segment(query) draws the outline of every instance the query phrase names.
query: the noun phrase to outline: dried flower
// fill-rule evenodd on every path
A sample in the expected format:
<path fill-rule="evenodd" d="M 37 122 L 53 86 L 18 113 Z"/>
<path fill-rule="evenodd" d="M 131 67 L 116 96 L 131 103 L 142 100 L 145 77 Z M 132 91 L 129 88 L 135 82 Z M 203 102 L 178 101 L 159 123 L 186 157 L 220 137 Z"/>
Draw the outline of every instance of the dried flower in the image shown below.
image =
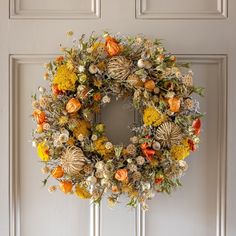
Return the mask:
<path fill-rule="evenodd" d="M 134 136 L 130 138 L 130 140 L 133 144 L 137 144 L 139 140 L 137 136 Z"/>
<path fill-rule="evenodd" d="M 142 176 L 140 172 L 137 171 L 132 174 L 132 179 L 135 183 L 135 181 L 139 181 L 141 179 L 141 175 Z"/>
<path fill-rule="evenodd" d="M 134 156 L 136 153 L 136 146 L 133 144 L 129 144 L 126 148 L 127 153 L 130 155 Z"/>
<path fill-rule="evenodd" d="M 63 169 L 65 172 L 66 173 L 71 176 L 75 176 L 78 175 L 79 171 L 82 170 L 85 163 L 85 157 L 83 151 L 79 148 L 75 146 L 71 146 L 73 147 L 67 147 L 66 151 L 63 154 L 61 158 L 61 165 Z"/>
<path fill-rule="evenodd" d="M 189 87 L 193 86 L 193 79 L 191 74 L 188 74 L 182 77 L 182 83 L 187 86 Z"/>
<path fill-rule="evenodd" d="M 54 75 L 53 84 L 56 85 L 57 85 L 59 90 L 65 90 L 74 91 L 75 89 L 75 85 L 77 78 L 76 74 L 67 68 L 66 65 L 61 65 L 57 70 L 57 72 L 55 76 Z"/>
<path fill-rule="evenodd" d="M 43 161 L 48 161 L 49 159 L 49 149 L 48 145 L 44 142 L 42 142 L 38 144 L 37 147 L 37 151 L 38 155 L 41 159 Z"/>
<path fill-rule="evenodd" d="M 50 169 L 46 166 L 42 168 L 41 171 L 44 175 L 45 174 L 49 173 Z"/>
<path fill-rule="evenodd" d="M 102 99 L 102 102 L 105 103 L 110 103 L 111 100 L 110 97 L 109 98 L 106 94 Z"/>
<path fill-rule="evenodd" d="M 152 145 L 152 148 L 155 150 L 160 150 L 161 146 L 159 142 L 154 141 Z"/>
<path fill-rule="evenodd" d="M 56 191 L 57 189 L 57 188 L 54 184 L 53 186 L 49 186 L 48 189 L 49 193 L 52 193 Z"/>
<path fill-rule="evenodd" d="M 112 149 L 113 148 L 113 144 L 110 142 L 106 142 L 105 144 L 105 148 L 108 149 Z"/>
<path fill-rule="evenodd" d="M 153 125 L 153 126 L 157 126 L 164 122 L 166 118 L 164 115 L 155 108 L 153 107 L 147 107 L 144 111 L 143 117 L 143 121 L 146 126 Z"/>
<path fill-rule="evenodd" d="M 134 164 L 130 164 L 129 163 L 128 168 L 131 172 L 133 172 L 137 171 L 137 166 Z"/>
<path fill-rule="evenodd" d="M 182 133 L 180 127 L 175 124 L 176 123 L 170 122 L 166 122 L 161 125 L 160 125 L 156 131 L 156 139 L 160 142 L 162 146 L 166 147 L 170 147 L 175 144 L 178 144 L 182 138 Z"/>
<path fill-rule="evenodd" d="M 81 186 L 78 184 L 77 186 L 76 184 L 75 190 L 75 194 L 82 199 L 87 199 L 91 198 L 91 195 L 87 189 L 83 186 Z"/>
<path fill-rule="evenodd" d="M 118 43 L 117 40 L 109 36 L 106 37 L 106 42 L 105 47 L 108 54 L 108 55 L 113 56 L 118 55 L 121 51 L 121 47 Z"/>
<path fill-rule="evenodd" d="M 120 181 L 124 181 L 128 179 L 128 174 L 127 169 L 120 169 L 116 171 L 115 178 Z"/>
<path fill-rule="evenodd" d="M 136 159 L 137 164 L 139 165 L 143 165 L 145 162 L 145 158 L 142 156 L 138 156 Z"/>

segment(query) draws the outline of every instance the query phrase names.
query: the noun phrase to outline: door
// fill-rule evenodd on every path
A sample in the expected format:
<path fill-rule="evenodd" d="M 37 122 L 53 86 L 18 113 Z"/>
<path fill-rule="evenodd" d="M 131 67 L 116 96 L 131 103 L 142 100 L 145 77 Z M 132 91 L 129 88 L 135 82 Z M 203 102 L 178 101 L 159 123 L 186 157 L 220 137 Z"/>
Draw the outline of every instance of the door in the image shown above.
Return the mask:
<path fill-rule="evenodd" d="M 236 21 L 236 2 L 232 0 L 124 0 L 117 1 L 112 0 L 0 0 L 0 148 L 1 152 L 0 163 L 0 236 L 66 236 L 171 236 L 234 236 L 236 232 L 236 192 L 235 183 L 236 173 L 235 144 L 236 124 L 236 95 L 235 91 L 236 37 L 235 29 Z M 135 210 L 126 209 L 124 202 L 111 211 L 103 201 L 100 206 L 95 206 L 86 201 L 80 200 L 72 196 L 65 196 L 60 193 L 49 194 L 46 188 L 42 188 L 40 182 L 42 178 L 37 157 L 30 143 L 32 124 L 30 116 L 31 111 L 30 96 L 43 81 L 43 64 L 59 53 L 59 46 L 70 44 L 64 33 L 72 29 L 76 35 L 107 30 L 124 34 L 141 34 L 162 39 L 168 50 L 178 56 L 179 60 L 191 62 L 196 84 L 206 88 L 205 97 L 200 100 L 202 111 L 207 114 L 203 120 L 204 130 L 199 151 L 188 159 L 189 170 L 182 180 L 184 186 L 169 196 L 159 195 L 149 202 L 150 210 L 144 213 L 139 207 Z M 133 112 L 124 104 L 114 101 L 111 105 L 102 111 L 101 117 L 107 126 L 111 137 L 116 142 L 121 142 L 128 139 L 127 127 L 133 120 Z"/>

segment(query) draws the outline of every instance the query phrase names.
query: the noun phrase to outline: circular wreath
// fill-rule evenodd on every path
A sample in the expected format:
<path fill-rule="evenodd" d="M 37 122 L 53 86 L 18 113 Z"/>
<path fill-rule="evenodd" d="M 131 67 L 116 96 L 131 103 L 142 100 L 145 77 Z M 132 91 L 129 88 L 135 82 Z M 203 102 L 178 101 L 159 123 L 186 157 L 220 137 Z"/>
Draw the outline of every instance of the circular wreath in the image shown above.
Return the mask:
<path fill-rule="evenodd" d="M 77 40 L 73 38 L 73 46 L 68 48 L 62 48 L 64 55 L 56 57 L 53 61 L 45 65 L 47 70 L 43 78 L 49 82 L 50 90 L 39 86 L 39 97 L 33 96 L 33 118 L 37 123 L 37 127 L 33 134 L 33 143 L 44 166 L 41 171 L 47 175 L 43 183 L 47 184 L 49 176 L 58 180 L 58 185 L 49 185 L 48 192 L 53 192 L 58 188 L 65 193 L 74 193 L 84 199 L 91 199 L 95 202 L 99 202 L 103 196 L 107 194 L 109 206 L 114 206 L 117 202 L 120 195 L 125 194 L 129 199 L 128 205 L 135 206 L 140 202 L 145 210 L 147 207 L 146 200 L 152 198 L 156 192 L 163 192 L 170 193 L 172 189 L 180 185 L 180 179 L 188 166 L 184 158 L 189 156 L 191 151 L 195 151 L 198 145 L 201 122 L 200 121 L 199 103 L 192 96 L 193 92 L 201 95 L 202 89 L 193 85 L 192 71 L 184 68 L 188 68 L 186 64 L 177 63 L 174 55 L 168 54 L 158 39 L 152 40 L 142 36 L 127 37 L 105 33 L 100 36 L 92 35 L 88 37 L 84 35 Z M 121 99 L 132 100 L 133 107 L 139 112 L 142 122 L 131 127 L 133 134 L 128 145 L 114 144 L 106 137 L 104 124 L 95 122 L 94 114 L 99 112 L 102 106 L 110 102 L 112 96 Z M 67 34 L 73 36 L 72 31 Z"/>

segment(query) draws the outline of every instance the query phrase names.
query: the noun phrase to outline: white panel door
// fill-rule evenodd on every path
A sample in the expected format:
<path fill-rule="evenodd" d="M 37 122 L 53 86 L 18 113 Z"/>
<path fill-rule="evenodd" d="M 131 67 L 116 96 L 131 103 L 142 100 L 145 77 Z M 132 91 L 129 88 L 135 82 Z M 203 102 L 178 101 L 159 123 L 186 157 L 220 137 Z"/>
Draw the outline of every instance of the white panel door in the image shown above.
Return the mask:
<path fill-rule="evenodd" d="M 236 125 L 236 92 L 235 68 L 236 62 L 236 0 L 229 0 L 113 0 L 0 0 L 0 171 L 0 236 L 66 236 L 170 236 L 236 236 L 236 189 L 235 185 L 236 173 L 235 145 Z M 77 36 L 83 33 L 89 34 L 93 31 L 101 32 L 105 30 L 131 35 L 142 33 L 150 37 L 162 38 L 167 49 L 178 56 L 179 60 L 191 62 L 197 84 L 206 88 L 206 96 L 200 100 L 202 111 L 207 113 L 203 121 L 204 128 L 200 149 L 188 159 L 190 169 L 182 179 L 183 186 L 170 196 L 159 195 L 149 203 L 151 209 L 145 213 L 138 207 L 135 211 L 125 207 L 125 198 L 116 209 L 109 209 L 104 201 L 98 207 L 73 196 L 69 197 L 59 193 L 51 195 L 41 185 L 42 174 L 40 173 L 38 160 L 30 142 L 32 126 L 30 115 L 31 111 L 30 96 L 42 82 L 43 64 L 58 54 L 60 42 L 66 46 L 70 43 L 64 34 L 72 29 Z M 115 142 L 126 142 L 128 138 L 127 128 L 134 118 L 134 112 L 125 104 L 113 101 L 111 105 L 102 111 L 101 118 L 106 124 L 111 139 Z"/>

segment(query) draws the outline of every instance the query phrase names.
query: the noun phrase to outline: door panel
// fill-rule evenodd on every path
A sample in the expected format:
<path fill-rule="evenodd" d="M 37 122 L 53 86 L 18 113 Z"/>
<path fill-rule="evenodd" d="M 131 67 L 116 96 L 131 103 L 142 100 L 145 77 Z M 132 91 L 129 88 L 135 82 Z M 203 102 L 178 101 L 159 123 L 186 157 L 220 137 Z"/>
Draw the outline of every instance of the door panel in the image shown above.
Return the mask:
<path fill-rule="evenodd" d="M 56 192 L 52 194 L 48 193 L 47 188 L 43 188 L 42 180 L 47 177 L 40 172 L 39 167 L 40 161 L 31 145 L 31 134 L 33 127 L 30 115 L 32 111 L 31 105 L 28 100 L 42 83 L 43 69 L 43 63 L 45 63 L 51 58 L 23 57 L 15 57 L 11 58 L 12 62 L 12 68 L 14 72 L 12 75 L 12 118 L 14 122 L 11 130 L 13 135 L 12 146 L 14 150 L 11 161 L 12 172 L 14 176 L 11 181 L 12 187 L 12 204 L 15 221 L 13 227 L 16 235 L 22 235 L 26 236 L 55 235 L 61 236 L 68 235 L 77 236 L 77 232 L 80 231 L 82 235 L 89 235 L 90 223 L 90 202 L 79 200 L 75 195 L 67 196 L 60 192 Z M 56 181 L 50 181 L 49 185 L 56 184 Z M 32 179 L 37 181 L 32 185 Z"/>
<path fill-rule="evenodd" d="M 235 143 L 236 97 L 235 89 L 236 39 L 235 27 L 236 21 L 236 0 L 174 0 L 135 0 L 131 1 L 99 0 L 38 1 L 34 0 L 1 0 L 0 5 L 0 147 L 1 152 L 0 165 L 0 236 L 62 235 L 97 236 L 117 235 L 130 236 L 168 236 L 173 234 L 184 236 L 234 236 L 236 232 L 236 192 L 235 185 L 236 147 Z M 169 51 L 175 54 L 183 61 L 191 61 L 195 77 L 196 84 L 206 87 L 206 95 L 200 102 L 201 108 L 206 114 L 203 123 L 204 128 L 200 150 L 188 159 L 189 170 L 183 178 L 183 187 L 174 192 L 171 197 L 159 195 L 150 202 L 150 210 L 145 213 L 139 209 L 131 211 L 126 208 L 124 198 L 120 206 L 114 209 L 108 209 L 105 199 L 99 207 L 71 196 L 67 197 L 60 193 L 49 194 L 46 188 L 41 187 L 42 176 L 36 154 L 29 141 L 33 125 L 30 116 L 31 111 L 30 96 L 44 82 L 42 78 L 43 70 L 42 64 L 58 53 L 59 45 L 70 45 L 71 41 L 64 36 L 68 30 L 74 30 L 76 36 L 83 33 L 90 34 L 93 30 L 99 33 L 105 30 L 132 35 L 142 33 L 150 37 L 161 38 Z M 109 136 L 115 143 L 127 143 L 130 135 L 127 128 L 134 120 L 134 112 L 126 102 L 113 102 L 103 109 L 100 119 L 105 122 Z"/>
<path fill-rule="evenodd" d="M 226 159 L 225 140 L 225 134 L 226 128 L 225 123 L 226 117 L 221 115 L 225 113 L 224 107 L 220 106 L 221 102 L 226 101 L 226 83 L 224 57 L 203 57 L 200 56 L 192 58 L 188 58 L 192 65 L 197 84 L 205 87 L 205 94 L 204 98 L 199 99 L 202 112 L 207 113 L 203 121 L 203 132 L 201 138 L 201 148 L 188 158 L 189 170 L 182 178 L 183 187 L 180 188 L 170 196 L 160 195 L 150 201 L 150 209 L 146 214 L 146 224 L 147 236 L 161 235 L 166 236 L 174 234 L 177 236 L 186 235 L 199 236 L 218 235 L 220 231 L 224 229 L 224 219 L 222 219 L 220 213 L 224 216 L 225 206 L 225 163 Z M 167 226 L 171 223 L 171 227 Z M 157 231 L 153 231 L 154 227 Z"/>

